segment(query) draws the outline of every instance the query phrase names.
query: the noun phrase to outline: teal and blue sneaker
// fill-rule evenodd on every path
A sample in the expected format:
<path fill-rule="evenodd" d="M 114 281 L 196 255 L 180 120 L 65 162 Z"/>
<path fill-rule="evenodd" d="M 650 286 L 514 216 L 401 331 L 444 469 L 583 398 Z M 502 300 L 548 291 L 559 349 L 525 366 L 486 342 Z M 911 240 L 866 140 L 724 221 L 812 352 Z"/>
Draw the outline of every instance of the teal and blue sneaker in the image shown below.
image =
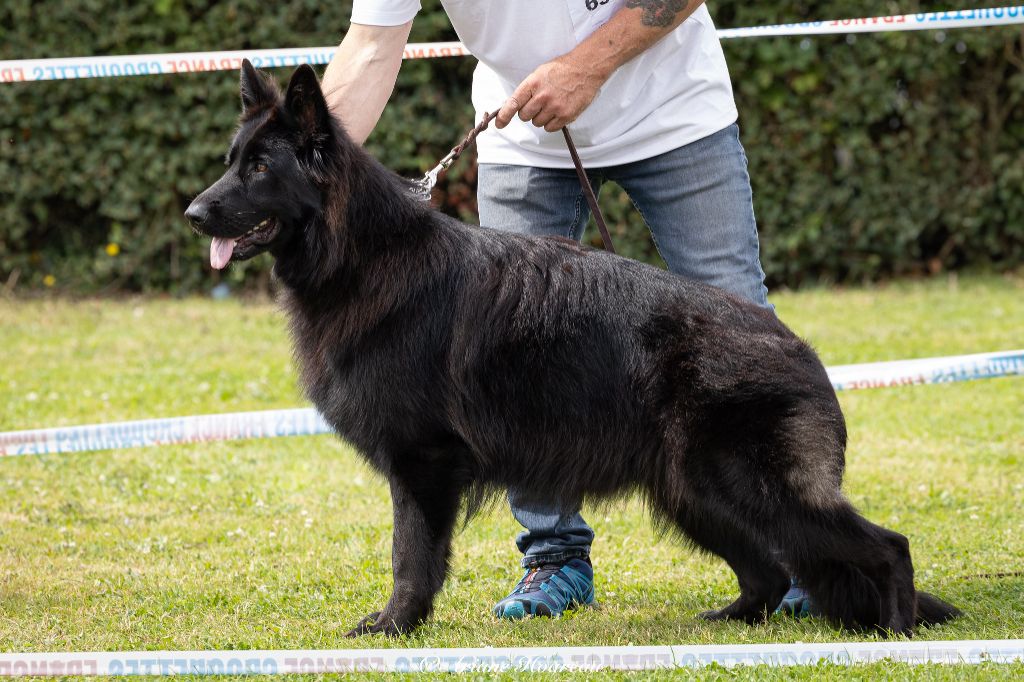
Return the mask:
<path fill-rule="evenodd" d="M 564 563 L 548 564 L 528 569 L 511 594 L 496 604 L 493 610 L 497 618 L 520 619 L 530 616 L 540 616 L 557 617 L 567 610 L 591 604 L 594 600 L 593 569 L 588 559 L 573 558 Z"/>
<path fill-rule="evenodd" d="M 812 599 L 796 578 L 791 579 L 791 586 L 788 592 L 784 596 L 781 602 L 774 612 L 792 616 L 798 618 L 802 618 L 820 614 Z"/>

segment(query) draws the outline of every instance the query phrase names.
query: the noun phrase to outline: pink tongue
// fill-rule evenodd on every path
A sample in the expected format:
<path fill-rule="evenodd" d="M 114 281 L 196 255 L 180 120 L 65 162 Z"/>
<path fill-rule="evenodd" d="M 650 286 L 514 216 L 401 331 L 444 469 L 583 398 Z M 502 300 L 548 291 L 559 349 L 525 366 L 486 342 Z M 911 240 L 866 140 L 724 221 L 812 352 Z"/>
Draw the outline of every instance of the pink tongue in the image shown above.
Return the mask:
<path fill-rule="evenodd" d="M 230 260 L 236 240 L 216 237 L 214 237 L 211 243 L 210 256 L 210 263 L 213 268 L 219 270 L 224 268 Z"/>

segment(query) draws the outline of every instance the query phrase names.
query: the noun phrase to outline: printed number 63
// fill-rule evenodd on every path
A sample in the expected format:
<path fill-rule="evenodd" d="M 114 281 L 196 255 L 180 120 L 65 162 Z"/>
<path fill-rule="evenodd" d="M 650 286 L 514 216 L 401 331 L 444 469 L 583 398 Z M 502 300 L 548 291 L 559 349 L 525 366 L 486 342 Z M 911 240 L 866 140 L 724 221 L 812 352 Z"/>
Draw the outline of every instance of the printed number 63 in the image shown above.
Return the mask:
<path fill-rule="evenodd" d="M 586 8 L 590 11 L 596 10 L 599 6 L 607 4 L 611 0 L 585 0 Z"/>

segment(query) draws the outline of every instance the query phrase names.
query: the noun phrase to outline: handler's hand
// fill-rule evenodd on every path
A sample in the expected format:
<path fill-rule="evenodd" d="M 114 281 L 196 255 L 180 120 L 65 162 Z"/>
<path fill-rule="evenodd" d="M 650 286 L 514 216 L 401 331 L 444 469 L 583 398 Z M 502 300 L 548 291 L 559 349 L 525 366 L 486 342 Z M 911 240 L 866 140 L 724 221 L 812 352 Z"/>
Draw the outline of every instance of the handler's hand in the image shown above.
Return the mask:
<path fill-rule="evenodd" d="M 496 119 L 496 128 L 504 128 L 517 112 L 523 121 L 531 121 L 536 127 L 542 127 L 549 132 L 554 132 L 573 122 L 592 102 L 606 78 L 602 74 L 577 63 L 566 55 L 541 65 L 521 83 L 500 109 Z"/>

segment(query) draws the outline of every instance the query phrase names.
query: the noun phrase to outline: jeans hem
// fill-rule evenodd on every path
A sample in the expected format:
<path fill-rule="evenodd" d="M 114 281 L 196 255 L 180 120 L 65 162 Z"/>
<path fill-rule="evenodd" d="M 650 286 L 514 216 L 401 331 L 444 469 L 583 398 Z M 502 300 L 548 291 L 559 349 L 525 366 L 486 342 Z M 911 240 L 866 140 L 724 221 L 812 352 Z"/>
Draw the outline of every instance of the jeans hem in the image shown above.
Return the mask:
<path fill-rule="evenodd" d="M 574 558 L 585 559 L 589 558 L 589 549 L 575 549 L 552 553 L 548 553 L 524 556 L 522 563 L 522 568 L 532 568 L 540 566 L 544 564 L 551 564 L 564 563 Z"/>

